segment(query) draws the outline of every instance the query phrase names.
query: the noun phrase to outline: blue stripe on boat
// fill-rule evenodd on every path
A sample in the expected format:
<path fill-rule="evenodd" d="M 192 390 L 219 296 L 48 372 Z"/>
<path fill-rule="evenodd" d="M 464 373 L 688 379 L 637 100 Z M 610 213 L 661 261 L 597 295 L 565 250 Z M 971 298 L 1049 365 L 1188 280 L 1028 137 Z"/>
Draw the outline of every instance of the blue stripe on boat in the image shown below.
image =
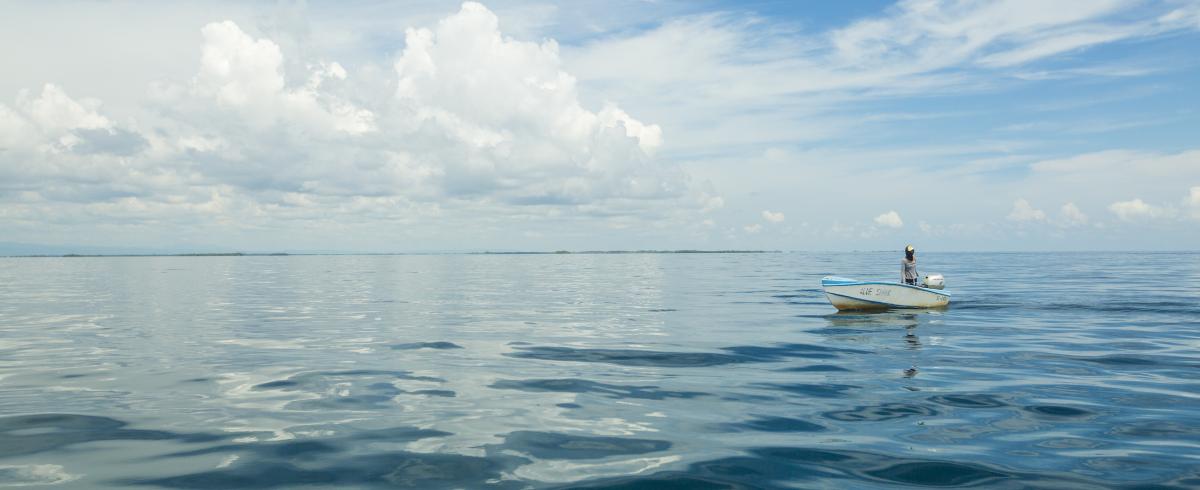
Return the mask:
<path fill-rule="evenodd" d="M 921 291 L 944 295 L 948 297 L 953 296 L 945 290 L 938 290 L 900 283 L 876 281 L 861 281 L 845 278 L 828 276 L 821 279 L 822 287 L 831 286 L 845 286 L 868 285 L 877 285 L 896 286 L 917 289 Z"/>

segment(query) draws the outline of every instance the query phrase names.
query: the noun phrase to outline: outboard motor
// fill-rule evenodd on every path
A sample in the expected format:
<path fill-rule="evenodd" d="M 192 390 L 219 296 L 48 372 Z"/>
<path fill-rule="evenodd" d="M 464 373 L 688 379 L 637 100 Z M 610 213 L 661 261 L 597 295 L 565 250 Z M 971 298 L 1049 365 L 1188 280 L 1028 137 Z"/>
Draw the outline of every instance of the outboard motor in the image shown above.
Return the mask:
<path fill-rule="evenodd" d="M 920 285 L 925 288 L 941 290 L 944 288 L 944 277 L 940 274 L 926 274 L 921 280 Z"/>

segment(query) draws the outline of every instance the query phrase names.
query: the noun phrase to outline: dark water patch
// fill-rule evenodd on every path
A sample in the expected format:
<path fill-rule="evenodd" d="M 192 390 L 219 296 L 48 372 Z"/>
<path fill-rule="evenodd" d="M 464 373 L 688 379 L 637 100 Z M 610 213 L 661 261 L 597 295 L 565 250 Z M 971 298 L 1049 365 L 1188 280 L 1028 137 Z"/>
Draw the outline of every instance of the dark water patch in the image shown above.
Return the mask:
<path fill-rule="evenodd" d="M 574 403 L 560 403 L 555 405 L 557 406 L 557 407 L 569 409 L 577 409 L 582 408 L 582 405 Z"/>
<path fill-rule="evenodd" d="M 1105 447 L 1108 445 L 1102 441 L 1091 439 L 1087 439 L 1075 437 L 1068 437 L 1066 438 L 1057 438 L 1049 439 L 1038 442 L 1035 446 L 1043 448 L 1056 449 L 1069 449 L 1073 450 L 1082 449 L 1093 449 Z"/>
<path fill-rule="evenodd" d="M 683 471 L 667 471 L 641 476 L 613 478 L 567 485 L 562 488 L 643 489 L 672 488 L 708 488 L 739 489 L 813 487 L 850 488 L 881 485 L 951 488 L 974 487 L 1019 488 L 1111 488 L 1111 483 L 1094 481 L 1066 473 L 1050 472 L 1020 472 L 989 464 L 908 457 L 864 451 L 787 447 L 752 448 L 748 455 L 723 458 L 692 463 Z"/>
<path fill-rule="evenodd" d="M 1010 405 L 997 396 L 989 394 L 951 394 L 949 395 L 940 395 L 929 397 L 928 400 L 934 403 L 941 405 L 960 408 L 998 408 Z"/>
<path fill-rule="evenodd" d="M 490 449 L 515 451 L 541 459 L 567 459 L 571 460 L 604 458 L 614 456 L 643 454 L 667 450 L 672 446 L 671 442 L 663 440 L 600 436 L 586 436 L 552 432 L 530 431 L 516 431 L 505 435 L 504 443 L 490 447 Z"/>
<path fill-rule="evenodd" d="M 893 484 L 942 487 L 953 487 L 995 484 L 1016 477 L 1014 473 L 981 464 L 901 457 L 864 451 L 811 449 L 807 448 L 764 448 L 750 451 L 759 457 L 784 460 L 802 466 L 815 466 L 830 469 L 856 479 L 863 479 Z"/>
<path fill-rule="evenodd" d="M 390 408 L 394 406 L 392 402 L 394 395 L 383 395 L 363 394 L 361 395 L 329 396 L 320 399 L 306 400 L 300 400 L 287 403 L 284 408 L 288 410 L 305 411 L 336 410 L 369 411 Z"/>
<path fill-rule="evenodd" d="M 1189 301 L 1123 301 L 1118 300 L 1099 303 L 1057 303 L 1026 305 L 1025 308 L 1047 311 L 1087 311 L 1095 313 L 1142 313 L 1174 315 L 1183 314 L 1200 314 L 1200 304 Z"/>
<path fill-rule="evenodd" d="M 1131 341 L 1127 342 L 1114 342 L 1108 345 L 1109 348 L 1119 351 L 1147 351 L 1160 349 L 1161 347 L 1151 342 L 1138 342 Z"/>
<path fill-rule="evenodd" d="M 708 395 L 701 392 L 663 390 L 656 386 L 650 385 L 617 385 L 579 379 L 568 378 L 564 379 L 500 380 L 489 386 L 492 388 L 536 392 L 591 393 L 617 399 L 625 398 L 632 399 L 663 400 L 668 399 L 688 399 Z"/>
<path fill-rule="evenodd" d="M 455 343 L 443 341 L 438 341 L 434 342 L 427 342 L 409 343 L 390 345 L 391 350 L 407 350 L 430 349 L 440 350 L 459 349 L 463 349 L 463 347 Z"/>
<path fill-rule="evenodd" d="M 402 393 L 409 394 L 429 396 L 442 397 L 457 397 L 457 392 L 450 390 L 439 390 L 427 389 L 429 390 L 424 390 L 402 391 Z"/>
<path fill-rule="evenodd" d="M 565 489 L 594 489 L 617 490 L 755 490 L 766 487 L 746 483 L 715 478 L 698 476 L 682 472 L 664 472 L 646 476 L 610 478 L 587 482 L 581 482 L 552 488 Z"/>
<path fill-rule="evenodd" d="M 773 416 L 760 416 L 742 423 L 730 424 L 730 427 L 736 430 L 749 430 L 765 432 L 819 432 L 828 430 L 825 426 L 796 418 Z"/>
<path fill-rule="evenodd" d="M 67 374 L 59 376 L 62 379 L 69 379 L 82 378 L 88 376 L 87 374 Z"/>
<path fill-rule="evenodd" d="M 32 454 L 60 449 L 75 444 L 98 441 L 133 440 L 175 440 L 183 442 L 206 442 L 218 440 L 230 436 L 201 433 L 188 434 L 157 430 L 126 429 L 126 422 L 106 417 L 70 414 L 38 414 L 0 417 L 0 457 L 6 457 Z"/>
<path fill-rule="evenodd" d="M 672 308 L 655 308 L 653 309 L 649 309 L 646 311 L 651 312 L 674 312 L 679 310 Z"/>
<path fill-rule="evenodd" d="M 1114 369 L 1125 368 L 1131 369 L 1161 367 L 1182 368 L 1200 368 L 1200 363 L 1194 362 L 1192 359 L 1166 355 L 1142 355 L 1114 354 L 1113 355 L 1091 356 L 1062 356 L 1072 360 L 1098 364 Z"/>
<path fill-rule="evenodd" d="M 848 372 L 851 370 L 834 365 L 824 364 L 817 364 L 815 365 L 801 366 L 791 367 L 779 370 L 781 372 Z"/>
<path fill-rule="evenodd" d="M 339 450 L 332 445 L 317 441 L 289 441 L 273 446 L 276 455 L 282 457 L 296 457 L 314 455 L 312 456 L 336 452 Z"/>
<path fill-rule="evenodd" d="M 327 457 L 301 465 L 291 461 L 275 459 L 239 462 L 230 467 L 163 478 L 127 480 L 112 482 L 118 484 L 197 489 L 256 488 L 274 488 L 313 485 L 333 487 L 368 486 L 433 489 L 454 488 L 521 488 L 528 485 L 501 477 L 529 460 L 506 456 L 477 457 L 460 455 L 399 452 L 389 452 L 341 458 Z"/>
<path fill-rule="evenodd" d="M 1163 439 L 1181 439 L 1195 441 L 1200 441 L 1200 421 L 1193 418 L 1192 423 L 1188 424 L 1167 420 L 1154 420 L 1114 425 L 1108 432 L 1113 435 L 1124 437 Z"/>
<path fill-rule="evenodd" d="M 628 366 L 649 367 L 705 367 L 748 362 L 746 357 L 719 353 L 658 351 L 625 349 L 580 349 L 565 347 L 544 347 L 525 347 L 518 351 L 503 354 L 509 357 L 528 359 L 615 364 Z"/>
<path fill-rule="evenodd" d="M 951 462 L 914 462 L 896 464 L 876 470 L 868 470 L 863 473 L 885 481 L 913 485 L 943 487 L 953 487 L 972 486 L 999 481 L 1010 477 L 1008 474 L 988 469 L 982 465 Z"/>
<path fill-rule="evenodd" d="M 894 402 L 875 405 L 866 405 L 847 410 L 831 411 L 823 413 L 822 416 L 829 419 L 846 422 L 874 422 L 900 419 L 915 416 L 936 416 L 940 412 L 926 405 Z"/>
<path fill-rule="evenodd" d="M 794 358 L 805 358 L 828 359 L 839 357 L 843 354 L 867 354 L 871 352 L 857 349 L 838 348 L 807 344 L 788 343 L 769 346 L 741 346 L 729 347 L 722 349 L 738 355 L 749 361 L 768 362 L 784 360 Z"/>
<path fill-rule="evenodd" d="M 277 381 L 266 382 L 254 386 L 250 389 L 257 391 L 282 389 L 300 386 L 299 382 L 288 380 L 275 380 Z"/>
<path fill-rule="evenodd" d="M 861 388 L 861 386 L 836 384 L 806 384 L 802 383 L 792 384 L 766 384 L 756 384 L 756 386 L 789 393 L 812 397 L 823 398 L 841 398 L 847 396 L 847 392 L 852 390 Z"/>
<path fill-rule="evenodd" d="M 397 387 L 393 384 L 389 382 L 378 382 L 367 385 L 365 388 L 376 394 L 385 395 L 395 395 L 405 393 L 405 391 Z"/>
<path fill-rule="evenodd" d="M 1057 419 L 1070 419 L 1077 418 L 1082 419 L 1094 417 L 1095 413 L 1084 409 L 1055 405 L 1032 405 L 1023 407 L 1023 410 L 1041 417 Z"/>
<path fill-rule="evenodd" d="M 377 441 L 408 442 L 422 439 L 449 436 L 454 434 L 452 433 L 438 430 L 420 428 L 408 426 L 399 426 L 390 428 L 363 430 L 355 431 L 343 436 L 341 440 L 348 442 L 367 441 Z"/>

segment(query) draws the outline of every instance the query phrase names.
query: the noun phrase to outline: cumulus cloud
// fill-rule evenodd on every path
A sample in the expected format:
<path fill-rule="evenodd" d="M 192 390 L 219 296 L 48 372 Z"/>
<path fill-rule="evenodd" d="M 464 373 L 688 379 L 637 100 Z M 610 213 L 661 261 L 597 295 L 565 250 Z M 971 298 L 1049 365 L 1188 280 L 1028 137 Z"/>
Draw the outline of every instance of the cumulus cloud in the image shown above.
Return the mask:
<path fill-rule="evenodd" d="M 1113 203 L 1109 206 L 1109 210 L 1120 219 L 1126 221 L 1135 221 L 1158 218 L 1166 214 L 1166 209 L 1145 203 L 1140 199 L 1135 199 L 1127 201 L 1121 201 Z"/>
<path fill-rule="evenodd" d="M 44 131 L 66 131 L 76 129 L 97 129 L 111 127 L 112 121 L 96 112 L 100 102 L 93 100 L 77 101 L 66 94 L 61 88 L 54 84 L 46 84 L 38 97 L 32 98 L 28 92 L 23 92 L 18 96 L 17 107 Z"/>
<path fill-rule="evenodd" d="M 923 97 L 982 90 L 1000 99 L 1020 76 L 1047 84 L 1069 77 L 1146 77 L 1172 58 L 1060 56 L 1101 44 L 1150 36 L 1143 48 L 1151 52 L 1200 20 L 1193 6 L 1082 1 L 1048 6 L 1023 2 L 905 1 L 827 29 L 796 29 L 792 19 L 759 18 L 674 4 L 659 10 L 671 17 L 644 15 L 643 3 L 618 16 L 625 27 L 572 38 L 561 46 L 544 34 L 578 29 L 563 17 L 535 26 L 516 9 L 504 20 L 475 2 L 456 10 L 390 15 L 385 18 L 422 19 L 395 40 L 400 26 L 350 13 L 338 20 L 313 18 L 316 36 L 299 42 L 255 16 L 207 12 L 177 36 L 189 52 L 157 49 L 154 54 L 187 61 L 161 75 L 145 105 L 128 96 L 144 81 L 115 69 L 105 81 L 33 74 L 5 86 L 10 95 L 25 85 L 33 89 L 0 104 L 0 217 L 38 225 L 69 220 L 102 223 L 108 217 L 157 223 L 223 222 L 233 226 L 282 228 L 377 219 L 379 227 L 428 221 L 430 229 L 505 229 L 505 225 L 589 220 L 617 222 L 631 230 L 663 230 L 663 218 L 691 227 L 706 218 L 737 235 L 728 223 L 747 212 L 768 232 L 777 214 L 750 200 L 727 202 L 712 186 L 695 180 L 674 161 L 722 183 L 725 191 L 770 202 L 796 192 L 833 194 L 850 181 L 882 207 L 895 175 L 878 167 L 880 160 L 945 192 L 945 200 L 972 203 L 951 210 L 932 201 L 913 205 L 941 225 L 917 227 L 936 235 L 956 221 L 976 221 L 995 200 L 963 197 L 1020 195 L 1035 202 L 1068 203 L 1061 208 L 1013 210 L 1009 218 L 1074 227 L 1122 196 L 1142 196 L 1175 218 L 1196 207 L 1179 202 L 1178 182 L 1197 183 L 1199 151 L 1110 150 L 1063 157 L 1053 141 L 969 141 L 913 147 L 909 137 L 862 140 L 863 126 L 926 118 L 970 117 L 935 109 L 894 115 L 896 98 L 918 93 Z M 965 161 L 992 163 L 969 176 L 1018 169 L 1002 178 L 970 182 L 939 171 Z M 856 226 L 855 236 L 904 224 L 893 210 Z M 1108 90 L 1130 98 L 1137 87 L 1096 84 L 1094 91 L 1074 95 L 1092 105 Z M 790 219 L 846 220 L 847 216 L 820 215 Z M 1138 146 L 1115 138 L 1104 144 Z M 1066 114 L 1053 124 L 1071 124 Z"/>
<path fill-rule="evenodd" d="M 1184 199 L 1185 207 L 1189 209 L 1193 218 L 1199 220 L 1200 220 L 1200 186 L 1195 186 L 1190 188 L 1190 194 Z"/>
<path fill-rule="evenodd" d="M 611 103 L 594 113 L 580 104 L 575 78 L 563 70 L 557 43 L 550 39 L 539 44 L 511 39 L 500 32 L 496 15 L 480 4 L 467 1 L 459 12 L 442 20 L 432 28 L 407 29 L 405 49 L 394 65 L 398 80 L 395 96 L 407 130 L 435 138 L 444 138 L 453 150 L 450 154 L 432 155 L 440 161 L 440 183 L 455 194 L 496 193 L 515 203 L 577 203 L 613 197 L 640 199 L 656 199 L 681 195 L 687 186 L 686 179 L 677 169 L 656 163 L 652 157 L 662 142 L 661 127 L 637 120 Z M 710 199 L 704 207 L 720 204 Z"/>
<path fill-rule="evenodd" d="M 772 212 L 768 210 L 764 210 L 762 213 L 763 218 L 769 222 L 774 223 L 779 223 L 785 221 L 785 217 L 784 213 L 780 212 Z"/>
<path fill-rule="evenodd" d="M 903 222 L 897 211 L 889 211 L 874 218 L 874 222 L 879 225 L 894 228 L 899 228 L 903 226 Z"/>
<path fill-rule="evenodd" d="M 1074 203 L 1068 202 L 1060 208 L 1061 222 L 1064 226 L 1079 226 L 1086 225 L 1089 220 L 1088 216 L 1081 211 Z"/>
<path fill-rule="evenodd" d="M 0 103 L 0 206 L 6 201 L 17 201 L 10 210 L 11 217 L 25 216 L 22 207 L 52 207 L 57 201 L 73 206 L 91 201 L 141 193 L 143 188 L 174 178 L 167 169 L 153 168 L 159 163 L 130 158 L 139 155 L 149 146 L 147 140 L 134 130 L 117 124 L 101 112 L 99 101 L 86 98 L 76 99 L 56 84 L 46 84 L 36 96 L 26 90 L 19 93 L 13 108 Z"/>
<path fill-rule="evenodd" d="M 1045 212 L 1039 209 L 1035 209 L 1026 199 L 1018 199 L 1013 203 L 1013 207 L 1006 219 L 1011 221 L 1022 222 L 1031 222 L 1029 221 L 1039 222 L 1047 220 Z"/>
<path fill-rule="evenodd" d="M 338 63 L 319 64 L 310 68 L 310 77 L 303 86 L 289 87 L 284 77 L 282 52 L 277 44 L 267 39 L 256 39 L 245 33 L 232 21 L 212 22 L 202 28 L 203 45 L 199 72 L 194 79 L 192 88 L 200 94 L 212 97 L 221 105 L 235 110 L 242 116 L 259 125 L 269 125 L 281 120 L 302 122 L 317 130 L 338 131 L 353 134 L 365 133 L 375 129 L 374 114 L 320 90 L 322 84 L 327 80 L 344 80 L 348 74 Z"/>
<path fill-rule="evenodd" d="M 100 100 L 70 97 L 58 84 L 46 84 L 39 93 L 21 92 L 12 106 L 0 104 L 0 199 L 5 217 L 26 223 L 113 222 L 214 223 L 240 227 L 272 226 L 297 221 L 332 223 L 379 220 L 396 223 L 425 218 L 492 221 L 502 219 L 671 219 L 694 223 L 686 214 L 708 212 L 724 207 L 724 200 L 710 183 L 695 181 L 677 166 L 656 157 L 664 139 L 660 126 L 642 121 L 612 102 L 585 108 L 572 75 L 563 68 L 556 41 L 528 42 L 505 36 L 493 11 L 470 1 L 432 26 L 407 29 L 404 50 L 394 58 L 394 77 L 361 78 L 337 61 L 319 58 L 286 59 L 280 44 L 229 20 L 203 24 L 195 74 L 188 79 L 159 81 L 151 87 L 149 120 L 116 121 L 102 112 Z"/>
<path fill-rule="evenodd" d="M 37 96 L 32 95 L 27 89 L 18 94 L 13 110 L 0 103 L 0 148 L 11 150 L 38 150 L 53 153 L 71 150 L 83 141 L 85 147 L 100 141 L 99 146 L 107 146 L 102 142 L 113 135 L 119 139 L 127 136 L 128 132 L 115 128 L 113 121 L 99 113 L 100 102 L 93 99 L 78 100 L 71 97 L 61 88 L 54 84 L 45 84 Z"/>
<path fill-rule="evenodd" d="M 754 223 L 756 224 L 747 225 L 743 227 L 744 231 L 749 234 L 754 234 L 759 233 L 762 229 L 762 224 Z"/>

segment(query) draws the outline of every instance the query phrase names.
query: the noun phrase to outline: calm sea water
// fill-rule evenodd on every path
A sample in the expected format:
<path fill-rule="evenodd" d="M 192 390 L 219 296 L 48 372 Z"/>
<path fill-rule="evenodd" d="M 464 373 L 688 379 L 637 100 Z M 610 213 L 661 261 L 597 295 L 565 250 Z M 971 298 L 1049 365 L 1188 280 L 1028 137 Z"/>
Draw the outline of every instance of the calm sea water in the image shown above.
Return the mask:
<path fill-rule="evenodd" d="M 53 488 L 281 488 L 285 487 L 518 488 L 887 488 L 902 487 L 1200 488 L 1200 254 L 921 254 L 921 270 L 944 273 L 954 301 L 946 311 L 837 315 L 818 289 L 823 274 L 890 279 L 898 274 L 899 254 L 783 254 L 42 258 L 0 259 L 0 485 L 58 484 Z"/>

